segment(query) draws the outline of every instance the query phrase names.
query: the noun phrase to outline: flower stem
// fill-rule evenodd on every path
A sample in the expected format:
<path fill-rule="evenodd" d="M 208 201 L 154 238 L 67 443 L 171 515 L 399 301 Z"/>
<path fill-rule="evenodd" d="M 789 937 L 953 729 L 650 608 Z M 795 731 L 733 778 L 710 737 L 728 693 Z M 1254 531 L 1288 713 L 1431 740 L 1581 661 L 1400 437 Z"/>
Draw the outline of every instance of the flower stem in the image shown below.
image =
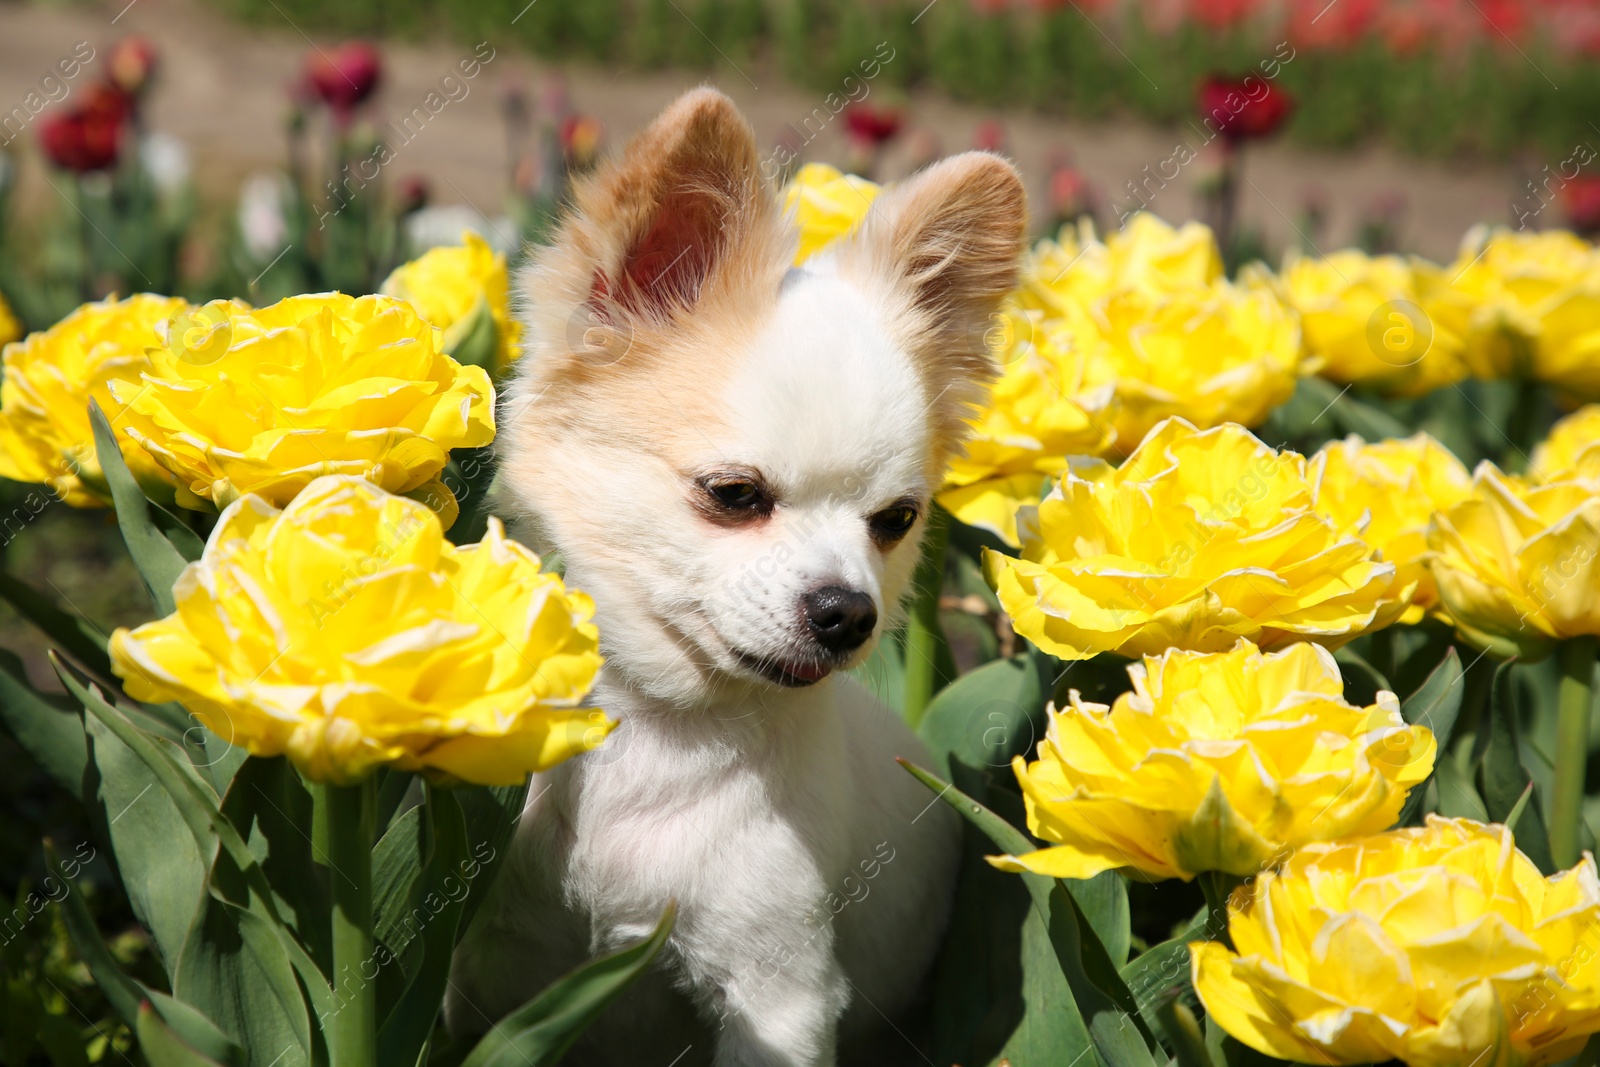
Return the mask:
<path fill-rule="evenodd" d="M 361 975 L 373 954 L 371 854 L 376 804 L 375 777 L 369 776 L 357 785 L 327 785 L 324 790 L 331 891 L 333 900 L 332 939 L 335 994 L 340 1008 L 332 1015 L 328 1037 L 333 1067 L 376 1067 L 376 1008 L 374 984 Z"/>
<path fill-rule="evenodd" d="M 939 687 L 949 680 L 941 666 L 948 654 L 939 620 L 939 603 L 944 582 L 945 560 L 949 534 L 948 519 L 943 510 L 935 506 L 930 513 L 920 561 L 913 577 L 914 596 L 905 641 L 904 719 L 916 730 Z"/>
<path fill-rule="evenodd" d="M 1245 879 L 1220 871 L 1201 872 L 1197 877 L 1206 900 L 1208 914 L 1205 932 L 1206 939 L 1226 943 L 1231 949 L 1232 943 L 1228 928 L 1228 901 L 1234 888 L 1242 884 Z"/>
<path fill-rule="evenodd" d="M 1593 692 L 1593 676 L 1598 640 L 1593 634 L 1568 639 L 1558 650 L 1560 671 L 1555 770 L 1550 835 L 1552 858 L 1559 869 L 1569 868 L 1578 861 Z"/>

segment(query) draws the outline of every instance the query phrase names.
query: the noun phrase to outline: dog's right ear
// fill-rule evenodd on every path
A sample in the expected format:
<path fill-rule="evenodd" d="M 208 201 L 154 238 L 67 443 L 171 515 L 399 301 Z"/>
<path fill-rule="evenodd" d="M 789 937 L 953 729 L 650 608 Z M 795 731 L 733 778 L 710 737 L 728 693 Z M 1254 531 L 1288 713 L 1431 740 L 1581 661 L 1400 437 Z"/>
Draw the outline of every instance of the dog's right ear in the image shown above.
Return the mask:
<path fill-rule="evenodd" d="M 628 145 L 623 154 L 578 188 L 573 209 L 549 247 L 538 254 L 527 280 L 537 334 L 572 351 L 611 347 L 615 334 L 668 325 L 723 289 L 740 251 L 776 214 L 761 180 L 754 134 L 726 95 L 704 87 L 682 95 Z M 553 311 L 562 316 L 560 324 L 547 318 Z"/>

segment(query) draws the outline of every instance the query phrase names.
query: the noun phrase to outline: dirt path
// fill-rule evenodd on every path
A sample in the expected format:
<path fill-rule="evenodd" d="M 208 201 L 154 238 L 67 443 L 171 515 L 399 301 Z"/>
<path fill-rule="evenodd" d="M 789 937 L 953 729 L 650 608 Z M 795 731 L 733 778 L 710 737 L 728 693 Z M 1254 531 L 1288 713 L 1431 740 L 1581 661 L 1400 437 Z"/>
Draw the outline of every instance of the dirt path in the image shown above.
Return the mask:
<path fill-rule="evenodd" d="M 164 70 L 150 103 L 152 126 L 182 138 L 192 149 L 195 171 L 208 200 L 230 200 L 245 174 L 282 163 L 286 92 L 312 39 L 285 20 L 280 26 L 240 26 L 193 0 L 117 0 L 60 7 L 0 1 L 0 116 L 12 109 L 82 40 L 98 51 L 71 86 L 61 106 L 103 67 L 105 45 L 126 31 L 149 35 L 161 48 Z M 1290 243 L 1306 197 L 1319 190 L 1328 206 L 1327 245 L 1351 243 L 1361 216 L 1382 198 L 1403 200 L 1402 245 L 1436 258 L 1449 258 L 1466 228 L 1479 220 L 1506 221 L 1517 180 L 1512 166 L 1424 164 L 1377 149 L 1335 156 L 1272 145 L 1250 154 L 1240 213 L 1278 249 Z M 497 213 L 506 187 L 504 135 L 499 109 L 500 89 L 509 76 L 535 87 L 546 66 L 512 49 L 508 37 L 486 42 L 494 58 L 399 152 L 388 175 L 424 174 L 432 180 L 436 202 L 467 201 L 486 213 Z M 1124 123 L 1089 125 L 1021 112 L 1004 115 L 1009 150 L 1024 168 L 1035 192 L 1042 195 L 1047 156 L 1065 149 L 1103 197 L 1111 198 L 1173 156 L 1178 141 L 1198 141 L 1193 130 L 1165 131 Z M 708 78 L 692 72 L 644 72 L 575 66 L 566 70 L 575 106 L 605 122 L 613 145 L 649 119 L 675 93 Z M 472 44 L 386 45 L 387 78 L 375 112 L 382 122 L 409 114 L 473 49 Z M 726 67 L 708 77 L 743 106 L 760 136 L 774 141 L 787 123 L 798 124 L 823 102 L 820 94 L 792 88 L 771 71 Z M 913 125 L 933 130 L 946 151 L 967 147 L 991 110 L 957 105 L 933 93 L 910 100 Z M 21 149 L 24 204 L 39 205 L 53 198 L 30 128 L 12 146 Z M 1152 209 L 1175 221 L 1193 215 L 1195 163 L 1155 195 Z M 835 122 L 807 147 L 806 158 L 841 159 L 843 140 Z"/>

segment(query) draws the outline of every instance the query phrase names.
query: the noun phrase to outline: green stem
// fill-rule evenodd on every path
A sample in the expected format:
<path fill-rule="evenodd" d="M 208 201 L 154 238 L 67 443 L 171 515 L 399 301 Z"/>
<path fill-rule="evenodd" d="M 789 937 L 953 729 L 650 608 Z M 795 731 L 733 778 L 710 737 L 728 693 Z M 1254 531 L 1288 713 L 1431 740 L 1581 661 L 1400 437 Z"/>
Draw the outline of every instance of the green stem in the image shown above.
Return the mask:
<path fill-rule="evenodd" d="M 332 928 L 333 967 L 338 1008 L 332 1015 L 328 1037 L 333 1067 L 376 1067 L 376 1012 L 375 985 L 362 974 L 371 964 L 373 954 L 371 857 L 376 807 L 375 777 L 369 776 L 359 784 L 346 786 L 329 785 L 324 788 L 328 852 L 333 903 Z"/>
<path fill-rule="evenodd" d="M 914 730 L 918 727 L 935 693 L 946 681 L 941 665 L 947 655 L 944 636 L 939 620 L 939 603 L 944 582 L 945 560 L 949 534 L 948 519 L 943 509 L 935 506 L 930 513 L 920 561 L 913 577 L 914 599 L 906 632 L 905 649 L 904 718 Z"/>
<path fill-rule="evenodd" d="M 1519 357 L 1518 363 L 1520 376 L 1517 382 L 1515 400 L 1509 416 L 1506 436 L 1513 445 L 1513 454 L 1505 458 L 1507 469 L 1519 473 L 1526 473 L 1531 454 L 1539 435 L 1540 417 L 1544 407 L 1544 391 L 1541 383 L 1528 372 L 1525 361 Z"/>
<path fill-rule="evenodd" d="M 1593 695 L 1593 674 L 1598 640 L 1593 634 L 1568 639 L 1557 651 L 1561 673 L 1559 688 L 1555 772 L 1551 816 L 1550 839 L 1552 858 L 1559 869 L 1569 868 L 1578 861 L 1581 841 L 1582 809 L 1585 793 L 1585 774 L 1588 758 L 1590 723 Z"/>
<path fill-rule="evenodd" d="M 1206 938 L 1224 943 L 1233 948 L 1228 928 L 1228 901 L 1233 890 L 1244 882 L 1243 878 L 1216 870 L 1199 873 L 1197 879 L 1206 899 L 1208 915 L 1205 932 Z"/>

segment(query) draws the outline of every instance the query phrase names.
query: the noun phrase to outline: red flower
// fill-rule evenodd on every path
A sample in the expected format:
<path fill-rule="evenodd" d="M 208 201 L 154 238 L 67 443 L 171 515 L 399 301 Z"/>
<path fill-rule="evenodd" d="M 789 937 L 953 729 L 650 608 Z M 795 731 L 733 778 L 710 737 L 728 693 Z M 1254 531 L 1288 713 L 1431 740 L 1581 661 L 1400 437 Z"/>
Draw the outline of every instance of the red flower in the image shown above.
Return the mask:
<path fill-rule="evenodd" d="M 1211 75 L 1202 82 L 1199 92 L 1200 109 L 1204 120 L 1212 124 L 1229 141 L 1235 142 L 1269 136 L 1281 126 L 1292 110 L 1292 101 L 1288 94 L 1263 77 L 1252 75 L 1240 79 Z"/>
<path fill-rule="evenodd" d="M 352 41 L 328 51 L 317 49 L 307 55 L 305 73 L 307 82 L 319 98 L 330 107 L 342 121 L 347 120 L 356 107 L 372 95 L 381 80 L 382 70 L 381 54 L 376 47 L 365 42 Z"/>
<path fill-rule="evenodd" d="M 881 108 L 865 104 L 852 104 L 843 111 L 848 132 L 852 138 L 873 148 L 878 148 L 897 136 L 902 126 L 902 116 L 898 110 L 887 107 Z"/>
<path fill-rule="evenodd" d="M 1522 37 L 1527 27 L 1527 14 L 1522 5 L 1512 0 L 1479 0 L 1478 9 L 1487 27 L 1487 36 L 1500 41 L 1508 39 L 1514 41 Z"/>
<path fill-rule="evenodd" d="M 148 88 L 158 65 L 158 53 L 153 43 L 147 38 L 140 36 L 130 36 L 117 40 L 108 51 L 107 62 L 109 79 L 114 86 L 129 97 L 136 97 Z"/>
<path fill-rule="evenodd" d="M 53 115 L 40 124 L 39 135 L 41 147 L 50 160 L 59 167 L 81 173 L 110 168 L 116 164 L 120 152 L 124 127 L 131 111 L 131 101 L 116 87 L 97 82 L 88 87 L 79 105 L 63 113 Z"/>
<path fill-rule="evenodd" d="M 1579 176 L 1568 182 L 1561 190 L 1562 205 L 1569 223 L 1573 229 L 1586 234 L 1600 232 L 1600 176 Z"/>

